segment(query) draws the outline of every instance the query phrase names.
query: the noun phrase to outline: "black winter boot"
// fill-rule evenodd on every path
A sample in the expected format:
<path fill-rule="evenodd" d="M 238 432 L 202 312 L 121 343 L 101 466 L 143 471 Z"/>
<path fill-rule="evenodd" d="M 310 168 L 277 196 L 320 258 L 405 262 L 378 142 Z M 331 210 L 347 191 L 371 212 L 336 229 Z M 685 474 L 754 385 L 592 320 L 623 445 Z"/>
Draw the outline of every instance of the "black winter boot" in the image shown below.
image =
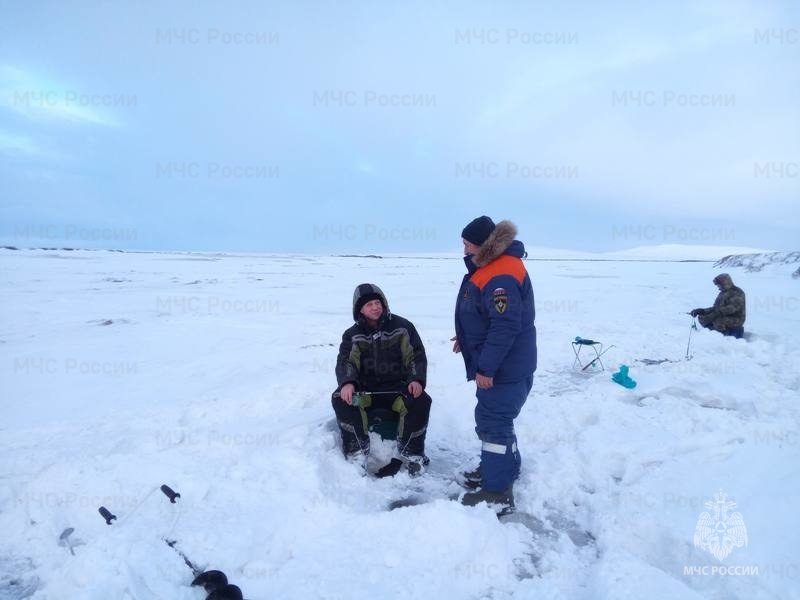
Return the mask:
<path fill-rule="evenodd" d="M 501 492 L 494 492 L 482 489 L 474 492 L 465 493 L 461 501 L 464 506 L 475 506 L 483 502 L 494 506 L 498 515 L 501 516 L 514 512 L 515 508 L 512 486 L 506 490 Z"/>
<path fill-rule="evenodd" d="M 482 480 L 480 469 L 480 466 L 472 470 L 457 473 L 456 478 L 457 483 L 463 487 L 470 490 L 476 490 L 481 486 Z"/>

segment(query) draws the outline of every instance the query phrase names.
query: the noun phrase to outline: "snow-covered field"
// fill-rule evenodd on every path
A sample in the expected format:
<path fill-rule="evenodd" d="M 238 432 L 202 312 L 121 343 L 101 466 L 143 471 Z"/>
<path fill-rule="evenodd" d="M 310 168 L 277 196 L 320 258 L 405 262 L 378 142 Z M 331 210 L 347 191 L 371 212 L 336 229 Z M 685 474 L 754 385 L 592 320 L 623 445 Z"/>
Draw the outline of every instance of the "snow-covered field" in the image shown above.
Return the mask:
<path fill-rule="evenodd" d="M 462 598 L 800 598 L 800 438 L 800 302 L 789 264 L 753 273 L 729 271 L 748 296 L 747 342 L 700 330 L 692 338 L 693 360 L 684 360 L 691 321 L 684 311 L 714 302 L 713 270 L 709 263 L 527 262 L 536 293 L 539 360 L 533 391 L 516 425 L 525 466 L 515 489 L 518 508 L 542 520 L 541 528 L 499 522 L 487 507 L 467 508 L 448 500 L 447 474 L 478 456 L 473 426 L 474 388 L 464 380 L 462 359 L 451 352 L 452 308 L 464 266 L 459 258 L 356 258 L 35 251 L 1 251 L 3 319 L 0 340 L 3 409 L 0 424 L 0 598 L 22 597 L 29 586 L 35 599 L 201 599 L 204 592 L 189 586 L 191 571 L 164 539 L 177 540 L 177 547 L 202 568 L 223 568 L 249 599 Z M 365 280 L 381 285 L 393 311 L 414 321 L 429 351 L 429 392 L 434 400 L 428 438 L 431 473 L 420 479 L 372 480 L 343 460 L 330 422 L 335 358 L 342 331 L 350 324 L 352 288 Z M 694 545 L 695 528 L 706 503 L 722 489 L 736 503 L 747 530 L 747 542 L 721 561 Z M 577 335 L 615 345 L 604 357 L 607 372 L 575 372 L 571 342 Z M 385 508 L 408 488 L 437 493 L 443 499 L 392 511 Z M 610 381 L 610 372 L 624 362 L 639 385 L 631 391 Z M 164 482 L 182 494 L 173 506 L 156 489 Z M 119 520 L 108 527 L 96 510 L 104 504 Z M 58 538 L 70 526 L 72 550 Z M 636 359 L 674 360 L 649 367 Z M 377 459 L 390 451 L 378 446 Z"/>

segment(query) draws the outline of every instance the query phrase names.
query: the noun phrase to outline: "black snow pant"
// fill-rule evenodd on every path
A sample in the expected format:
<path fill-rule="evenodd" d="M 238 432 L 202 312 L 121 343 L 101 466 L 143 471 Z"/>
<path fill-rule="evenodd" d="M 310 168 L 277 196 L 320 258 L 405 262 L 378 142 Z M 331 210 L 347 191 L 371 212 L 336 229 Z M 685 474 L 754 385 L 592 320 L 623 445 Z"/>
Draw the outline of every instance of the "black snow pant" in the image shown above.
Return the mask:
<path fill-rule="evenodd" d="M 425 391 L 416 399 L 407 392 L 398 396 L 389 394 L 370 396 L 368 406 L 350 406 L 340 398 L 337 390 L 332 397 L 332 404 L 341 433 L 343 450 L 346 456 L 360 450 L 369 451 L 369 411 L 376 409 L 392 410 L 398 414 L 398 450 L 401 454 L 409 456 L 424 456 L 425 440 L 432 400 Z"/>

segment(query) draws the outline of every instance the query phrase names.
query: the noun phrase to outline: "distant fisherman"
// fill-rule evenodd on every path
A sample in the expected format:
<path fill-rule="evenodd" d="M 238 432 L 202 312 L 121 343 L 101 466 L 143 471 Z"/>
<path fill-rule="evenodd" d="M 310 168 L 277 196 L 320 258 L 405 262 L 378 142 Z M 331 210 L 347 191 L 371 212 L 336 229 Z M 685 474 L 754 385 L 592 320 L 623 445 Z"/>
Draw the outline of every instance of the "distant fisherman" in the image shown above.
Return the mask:
<path fill-rule="evenodd" d="M 712 281 L 720 291 L 712 307 L 706 308 L 696 308 L 691 311 L 691 316 L 697 317 L 701 325 L 708 329 L 720 332 L 726 336 L 732 336 L 738 339 L 743 337 L 744 331 L 743 327 L 746 317 L 746 300 L 744 291 L 733 284 L 732 278 L 726 272 L 716 276 Z"/>

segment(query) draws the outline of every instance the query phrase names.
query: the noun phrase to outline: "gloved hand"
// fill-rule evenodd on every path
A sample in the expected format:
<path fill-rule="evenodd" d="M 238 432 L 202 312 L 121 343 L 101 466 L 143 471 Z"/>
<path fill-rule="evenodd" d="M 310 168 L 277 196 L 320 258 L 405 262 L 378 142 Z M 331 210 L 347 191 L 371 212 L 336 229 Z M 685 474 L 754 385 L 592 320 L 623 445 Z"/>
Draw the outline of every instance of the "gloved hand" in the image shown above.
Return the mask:
<path fill-rule="evenodd" d="M 704 314 L 705 310 L 706 309 L 696 308 L 691 311 L 690 314 L 692 317 L 696 317 L 699 315 Z"/>

